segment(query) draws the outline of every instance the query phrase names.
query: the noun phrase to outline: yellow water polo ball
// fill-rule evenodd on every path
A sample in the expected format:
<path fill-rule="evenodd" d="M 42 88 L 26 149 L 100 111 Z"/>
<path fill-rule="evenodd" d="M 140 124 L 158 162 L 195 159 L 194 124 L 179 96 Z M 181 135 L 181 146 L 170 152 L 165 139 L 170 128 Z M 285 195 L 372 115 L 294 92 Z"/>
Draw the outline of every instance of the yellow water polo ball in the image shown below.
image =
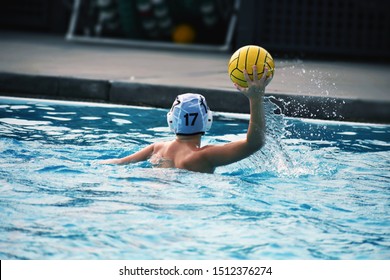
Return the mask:
<path fill-rule="evenodd" d="M 253 81 L 253 65 L 257 65 L 258 76 L 259 80 L 261 78 L 264 71 L 264 67 L 267 67 L 268 69 L 267 77 L 273 78 L 274 72 L 275 67 L 273 59 L 269 52 L 263 48 L 255 45 L 248 45 L 240 48 L 234 52 L 229 61 L 228 66 L 228 73 L 231 80 L 235 83 L 242 87 L 248 87 L 247 83 L 245 79 L 243 70 L 246 69 L 250 77 Z"/>

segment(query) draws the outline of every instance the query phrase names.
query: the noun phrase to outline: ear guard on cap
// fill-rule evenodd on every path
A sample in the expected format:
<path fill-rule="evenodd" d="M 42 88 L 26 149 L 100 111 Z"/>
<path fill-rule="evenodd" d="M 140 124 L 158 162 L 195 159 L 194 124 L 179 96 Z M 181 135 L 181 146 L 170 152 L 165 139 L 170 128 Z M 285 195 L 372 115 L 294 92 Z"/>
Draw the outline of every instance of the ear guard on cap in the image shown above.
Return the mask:
<path fill-rule="evenodd" d="M 205 99 L 202 95 L 198 94 L 191 93 L 187 93 L 178 96 L 174 102 L 171 109 L 167 114 L 167 119 L 168 125 L 171 131 L 179 135 L 192 135 L 206 132 L 211 128 L 213 119 L 212 112 L 208 107 Z"/>

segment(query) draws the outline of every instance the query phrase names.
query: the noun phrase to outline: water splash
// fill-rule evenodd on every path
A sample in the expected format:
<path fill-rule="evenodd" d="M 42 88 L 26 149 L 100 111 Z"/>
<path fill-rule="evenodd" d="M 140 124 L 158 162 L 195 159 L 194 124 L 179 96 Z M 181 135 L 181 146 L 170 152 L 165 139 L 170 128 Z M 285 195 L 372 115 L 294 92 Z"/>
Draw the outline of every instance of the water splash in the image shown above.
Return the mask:
<path fill-rule="evenodd" d="M 273 97 L 266 97 L 265 100 L 266 128 L 266 144 L 261 150 L 248 158 L 236 163 L 229 165 L 229 172 L 226 167 L 221 170 L 226 174 L 235 174 L 237 169 L 247 175 L 260 174 L 264 173 L 271 176 L 292 177 L 306 176 L 316 172 L 318 164 L 316 158 L 309 151 L 311 147 L 302 147 L 307 149 L 304 151 L 294 148 L 295 144 L 287 141 L 291 135 L 295 128 L 290 122 L 289 118 L 286 118 L 281 112 L 280 107 L 272 101 Z"/>

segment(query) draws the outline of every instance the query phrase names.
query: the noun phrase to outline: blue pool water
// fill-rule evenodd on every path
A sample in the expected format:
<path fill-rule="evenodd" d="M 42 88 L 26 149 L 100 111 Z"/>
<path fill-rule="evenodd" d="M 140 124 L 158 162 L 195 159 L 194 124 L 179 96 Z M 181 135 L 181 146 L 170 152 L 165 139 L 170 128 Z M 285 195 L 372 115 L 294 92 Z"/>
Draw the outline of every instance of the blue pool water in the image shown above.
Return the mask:
<path fill-rule="evenodd" d="M 98 165 L 97 160 L 127 155 L 154 141 L 167 140 L 172 137 L 166 126 L 166 110 L 118 106 L 100 106 L 35 100 L 0 98 L 0 259 L 390 259 L 390 126 L 293 119 L 273 114 L 271 103 L 267 102 L 267 143 L 263 150 L 243 161 L 217 169 L 215 174 L 203 174 L 174 169 L 154 169 L 147 162 L 124 166 Z M 217 114 L 211 132 L 205 136 L 203 144 L 216 144 L 245 137 L 248 115 Z"/>

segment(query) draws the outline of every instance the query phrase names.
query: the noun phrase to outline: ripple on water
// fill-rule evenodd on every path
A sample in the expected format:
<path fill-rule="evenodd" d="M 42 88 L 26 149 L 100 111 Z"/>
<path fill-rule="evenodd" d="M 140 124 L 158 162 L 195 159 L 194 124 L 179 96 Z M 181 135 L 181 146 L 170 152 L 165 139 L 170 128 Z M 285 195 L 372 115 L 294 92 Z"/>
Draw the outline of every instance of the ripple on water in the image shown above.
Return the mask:
<path fill-rule="evenodd" d="M 181 170 L 152 168 L 148 162 L 124 166 L 101 165 L 96 162 L 101 159 L 126 156 L 155 141 L 171 139 L 165 118 L 166 110 L 59 105 L 40 102 L 27 104 L 11 103 L 0 106 L 8 118 L 0 118 L 0 183 L 2 196 L 0 200 L 0 257 L 8 259 L 267 259 L 388 259 L 390 255 L 389 217 L 390 179 L 388 175 L 390 135 L 388 126 L 347 125 L 339 123 L 298 120 L 275 115 L 272 104 L 267 103 L 268 128 L 267 143 L 263 150 L 249 158 L 234 164 L 218 168 L 214 174 L 203 174 Z M 221 115 L 215 119 L 213 134 L 206 135 L 204 144 L 223 143 L 243 137 L 247 127 L 247 117 L 238 119 Z"/>

